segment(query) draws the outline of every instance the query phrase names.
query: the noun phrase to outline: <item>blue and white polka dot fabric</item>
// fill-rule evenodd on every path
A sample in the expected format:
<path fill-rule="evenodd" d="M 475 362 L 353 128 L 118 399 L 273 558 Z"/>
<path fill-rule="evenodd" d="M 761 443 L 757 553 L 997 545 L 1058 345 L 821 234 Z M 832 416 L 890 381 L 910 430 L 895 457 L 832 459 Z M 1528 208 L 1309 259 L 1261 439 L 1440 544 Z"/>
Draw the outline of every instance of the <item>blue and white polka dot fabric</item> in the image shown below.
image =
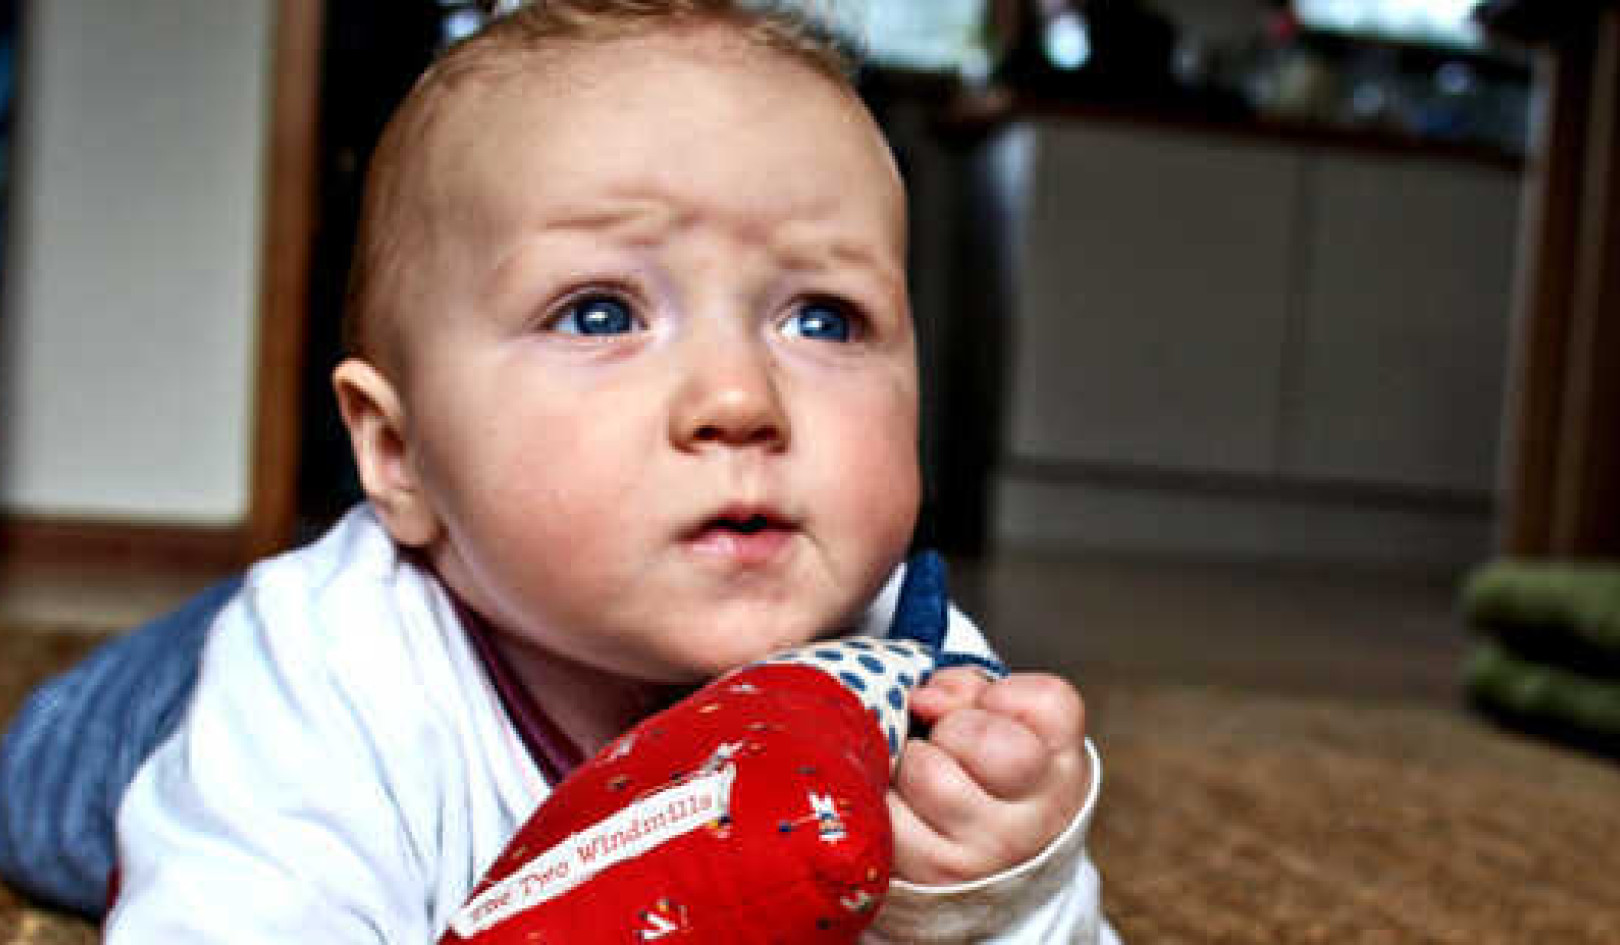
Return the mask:
<path fill-rule="evenodd" d="M 993 677 L 1005 675 L 1006 669 L 997 661 L 976 656 L 943 652 L 949 609 L 943 561 L 933 552 L 921 552 L 908 563 L 887 637 L 853 636 L 833 639 L 791 650 L 763 661 L 768 664 L 788 663 L 812 666 L 838 679 L 872 711 L 888 742 L 892 762 L 896 762 L 909 730 L 909 694 L 935 671 L 948 666 L 969 665 Z"/>
<path fill-rule="evenodd" d="M 767 664 L 792 664 L 812 666 L 839 680 L 872 711 L 889 744 L 891 762 L 897 759 L 908 732 L 909 693 L 933 672 L 937 664 L 936 653 L 931 647 L 913 640 L 879 640 L 862 636 L 832 640 L 788 651 L 763 661 Z"/>

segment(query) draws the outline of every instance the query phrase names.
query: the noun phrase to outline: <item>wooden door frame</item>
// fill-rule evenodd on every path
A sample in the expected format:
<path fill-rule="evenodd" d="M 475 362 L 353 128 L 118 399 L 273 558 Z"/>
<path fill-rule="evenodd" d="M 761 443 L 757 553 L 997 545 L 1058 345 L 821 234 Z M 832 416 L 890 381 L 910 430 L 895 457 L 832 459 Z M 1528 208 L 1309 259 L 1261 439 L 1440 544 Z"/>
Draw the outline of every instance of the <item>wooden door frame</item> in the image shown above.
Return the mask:
<path fill-rule="evenodd" d="M 298 508 L 297 484 L 301 428 L 301 381 L 306 347 L 311 271 L 317 214 L 317 159 L 324 0 L 279 0 L 275 33 L 268 178 L 264 198 L 260 280 L 256 406 L 250 506 L 240 545 L 244 561 L 285 549 L 295 537 Z"/>
<path fill-rule="evenodd" d="M 1516 557 L 1620 557 L 1620 376 L 1614 369 L 1612 352 L 1620 350 L 1620 5 L 1593 5 L 1586 28 L 1562 30 L 1544 44 L 1538 65 L 1544 117 L 1529 161 L 1509 402 L 1500 551 Z"/>
<path fill-rule="evenodd" d="M 137 524 L 12 513 L 0 518 L 0 564 L 143 565 L 208 569 L 230 569 L 287 547 L 295 537 L 301 422 L 300 386 L 307 328 L 309 287 L 316 218 L 320 72 L 325 0 L 277 0 L 274 9 L 265 181 L 261 193 L 261 235 L 257 301 L 254 402 L 249 504 L 241 523 L 223 526 Z"/>

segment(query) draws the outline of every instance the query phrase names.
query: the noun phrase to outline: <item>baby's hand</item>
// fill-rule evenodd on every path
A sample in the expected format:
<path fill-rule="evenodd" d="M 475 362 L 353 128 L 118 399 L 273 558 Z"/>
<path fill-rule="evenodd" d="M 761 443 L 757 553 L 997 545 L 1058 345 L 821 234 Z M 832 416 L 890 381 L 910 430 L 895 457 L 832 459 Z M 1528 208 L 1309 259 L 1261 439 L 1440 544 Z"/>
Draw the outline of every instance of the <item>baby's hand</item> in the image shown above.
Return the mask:
<path fill-rule="evenodd" d="M 927 739 L 907 742 L 888 798 L 895 838 L 895 876 L 923 885 L 949 885 L 987 877 L 1031 859 L 1055 839 L 1075 816 L 1089 788 L 1090 773 L 1083 746 L 1084 712 L 1079 694 L 1064 680 L 1047 674 L 1016 674 L 995 682 L 975 670 L 959 667 L 941 671 L 912 694 L 911 711 L 921 723 L 934 726 Z"/>

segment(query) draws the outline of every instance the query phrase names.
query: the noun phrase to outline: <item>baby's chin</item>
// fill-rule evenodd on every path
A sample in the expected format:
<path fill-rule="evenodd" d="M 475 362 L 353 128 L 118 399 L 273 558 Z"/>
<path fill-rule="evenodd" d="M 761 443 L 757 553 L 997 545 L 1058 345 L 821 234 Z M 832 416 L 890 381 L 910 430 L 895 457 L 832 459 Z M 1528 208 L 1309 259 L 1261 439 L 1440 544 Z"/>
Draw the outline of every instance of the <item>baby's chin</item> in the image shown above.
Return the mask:
<path fill-rule="evenodd" d="M 734 670 L 760 661 L 789 649 L 837 635 L 841 630 L 810 627 L 802 630 L 787 630 L 757 634 L 737 635 L 715 641 L 714 645 L 671 655 L 663 661 L 664 665 L 655 669 L 649 681 L 665 685 L 682 686 L 700 685 Z"/>

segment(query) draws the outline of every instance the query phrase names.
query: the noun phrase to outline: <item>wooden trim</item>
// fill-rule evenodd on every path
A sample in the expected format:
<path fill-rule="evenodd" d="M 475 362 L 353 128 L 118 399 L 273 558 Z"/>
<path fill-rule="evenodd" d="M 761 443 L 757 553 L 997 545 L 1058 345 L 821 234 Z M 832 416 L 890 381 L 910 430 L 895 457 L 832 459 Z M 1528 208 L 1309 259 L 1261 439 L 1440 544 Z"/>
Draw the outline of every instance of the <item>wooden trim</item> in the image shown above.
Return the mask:
<path fill-rule="evenodd" d="M 324 4 L 319 0 L 279 0 L 276 17 L 268 184 L 265 188 L 253 477 L 243 550 L 250 560 L 286 548 L 293 539 L 297 520 L 297 479 L 301 423 L 301 372 L 305 355 L 312 250 L 316 221 L 320 58 Z"/>
<path fill-rule="evenodd" d="M 1575 555 L 1620 555 L 1620 377 L 1613 368 L 1613 353 L 1620 350 L 1620 11 L 1606 10 L 1597 25 L 1590 98 L 1575 289 L 1567 347 L 1565 405 L 1559 445 L 1552 547 L 1556 553 Z"/>
<path fill-rule="evenodd" d="M 244 532 L 240 527 L 224 526 L 214 527 L 111 523 L 10 515 L 0 521 L 0 568 L 15 565 L 88 565 L 140 569 L 161 568 L 169 570 L 226 571 L 240 566 L 244 559 Z"/>
<path fill-rule="evenodd" d="M 1576 239 L 1580 215 L 1582 174 L 1589 106 L 1592 48 L 1585 43 L 1538 54 L 1539 106 L 1543 113 L 1527 164 L 1515 305 L 1515 325 L 1507 402 L 1507 448 L 1504 466 L 1504 512 L 1499 543 L 1504 554 L 1537 557 L 1551 552 L 1553 510 L 1570 313 L 1575 281 Z"/>
<path fill-rule="evenodd" d="M 1514 371 L 1509 399 L 1510 427 L 1501 551 L 1518 556 L 1561 557 L 1620 557 L 1620 376 L 1612 368 L 1612 353 L 1620 349 L 1620 10 L 1607 9 L 1594 25 L 1546 53 L 1552 61 L 1548 122 L 1531 166 L 1530 211 L 1526 221 Z"/>

